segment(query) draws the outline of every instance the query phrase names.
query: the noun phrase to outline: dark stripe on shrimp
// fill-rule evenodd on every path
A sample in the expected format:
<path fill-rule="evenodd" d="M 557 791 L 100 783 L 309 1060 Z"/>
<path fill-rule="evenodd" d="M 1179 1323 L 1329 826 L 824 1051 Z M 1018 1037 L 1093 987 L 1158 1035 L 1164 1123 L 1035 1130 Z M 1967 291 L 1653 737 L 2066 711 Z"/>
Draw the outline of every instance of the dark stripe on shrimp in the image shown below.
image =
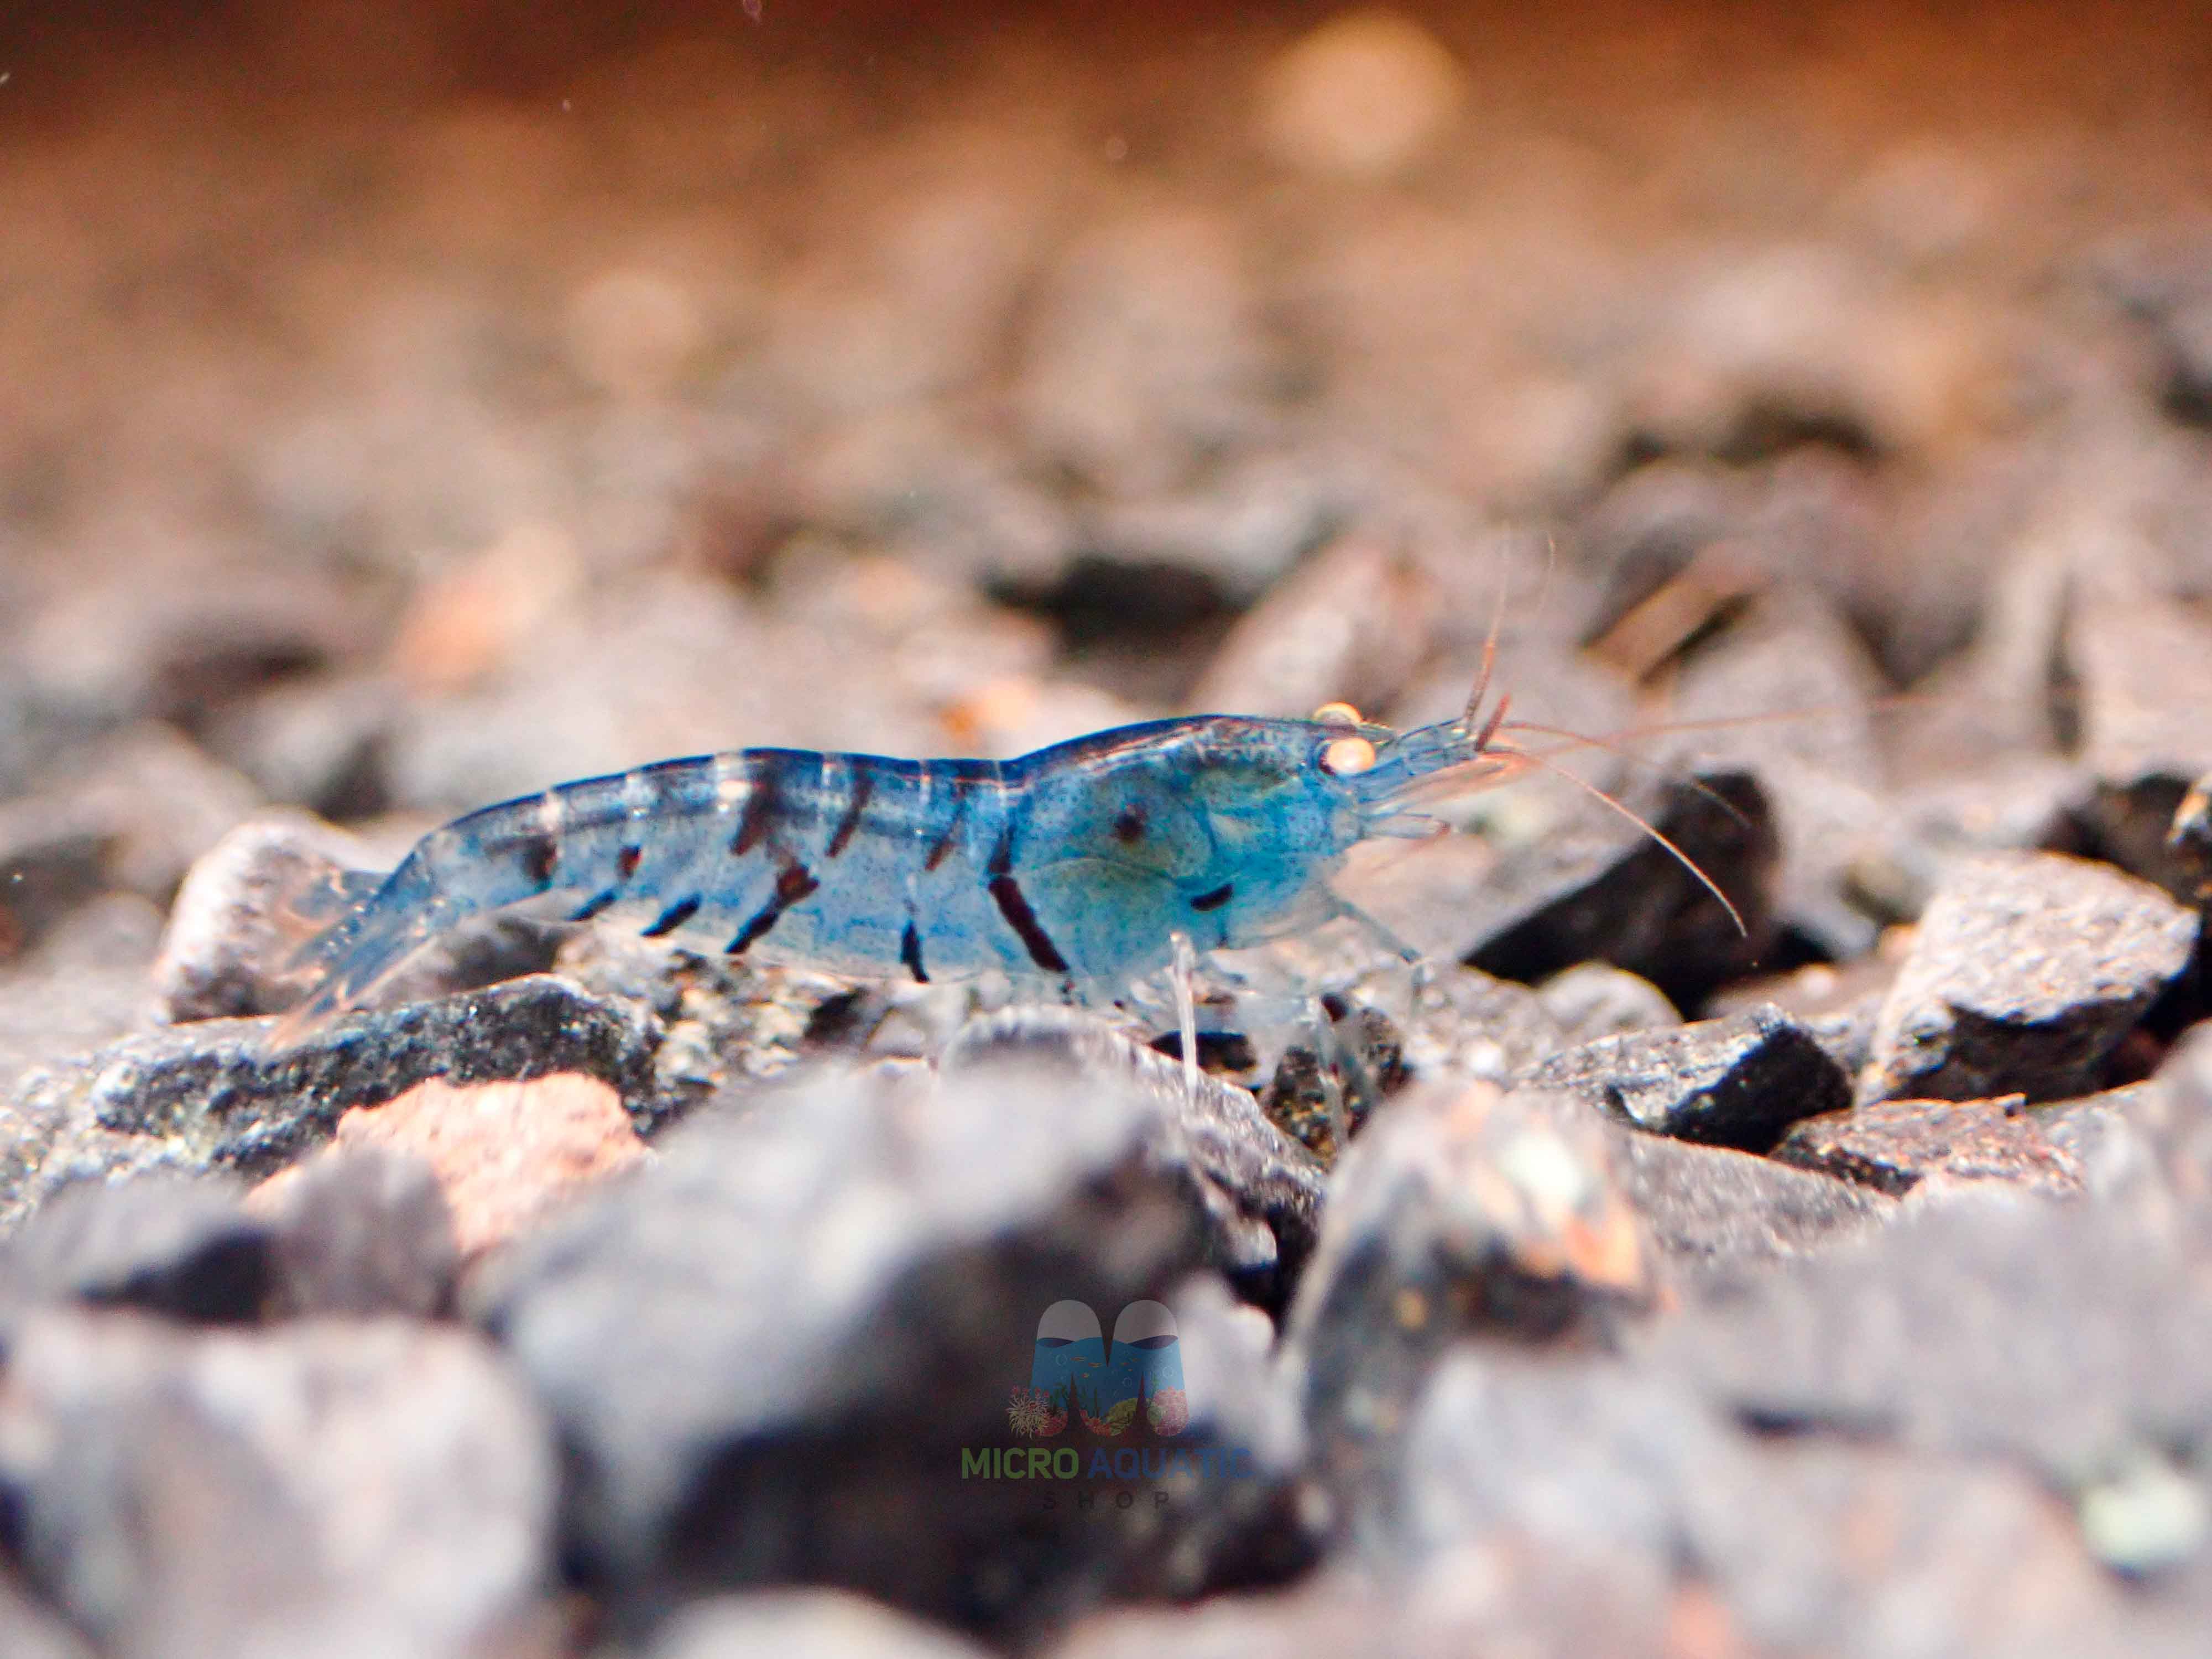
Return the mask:
<path fill-rule="evenodd" d="M 945 826 L 926 855 L 923 868 L 927 872 L 933 872 L 944 862 L 954 846 L 967 806 L 966 789 L 957 786 L 951 810 Z"/>
<path fill-rule="evenodd" d="M 617 888 L 608 888 L 585 902 L 568 919 L 573 922 L 585 922 L 592 920 L 605 911 L 616 902 L 618 895 Z"/>
<path fill-rule="evenodd" d="M 1067 972 L 1068 965 L 1042 928 L 1013 876 L 1005 875 L 991 878 L 988 887 L 1005 921 L 1021 939 L 1033 961 L 1041 968 L 1054 972 Z"/>
<path fill-rule="evenodd" d="M 766 904 L 748 921 L 725 951 L 726 955 L 740 955 L 775 926 L 784 911 L 817 890 L 819 881 L 802 865 L 794 861 L 785 866 L 778 878 L 775 891 Z"/>
<path fill-rule="evenodd" d="M 1066 972 L 1069 966 L 1040 923 L 1012 872 L 1014 826 L 1010 817 L 993 850 L 987 869 L 989 891 L 1006 921 L 1021 940 L 1035 963 L 1048 971 Z"/>
<path fill-rule="evenodd" d="M 782 806 L 783 762 L 781 755 L 760 751 L 749 759 L 750 787 L 736 833 L 729 848 L 733 855 L 744 856 L 766 840 Z"/>
<path fill-rule="evenodd" d="M 852 763 L 848 803 L 826 850 L 826 859 L 835 860 L 846 850 L 860 823 L 863 812 L 874 787 L 873 773 L 861 762 Z"/>
<path fill-rule="evenodd" d="M 625 845 L 620 848 L 617 856 L 617 872 L 620 879 L 626 882 L 635 875 L 641 860 L 641 850 L 637 845 Z"/>
<path fill-rule="evenodd" d="M 654 922 L 642 930 L 642 937 L 659 938 L 672 933 L 692 917 L 701 908 L 701 897 L 696 894 L 670 905 Z"/>
<path fill-rule="evenodd" d="M 921 939 L 915 922 L 911 919 L 906 923 L 902 937 L 900 951 L 901 961 L 908 968 L 916 983 L 929 983 L 929 976 L 925 969 L 922 957 Z"/>
<path fill-rule="evenodd" d="M 548 834 L 539 833 L 524 836 L 516 843 L 514 848 L 521 871 L 526 878 L 541 892 L 550 886 L 559 860 L 559 849 L 555 838 Z"/>
<path fill-rule="evenodd" d="M 988 859 L 986 873 L 988 877 L 995 878 L 1009 876 L 1012 871 L 1015 827 L 1012 813 L 1009 813 Z"/>
<path fill-rule="evenodd" d="M 1233 884 L 1225 883 L 1220 887 L 1191 899 L 1189 902 L 1191 909 L 1199 912 L 1208 912 L 1218 908 L 1228 902 L 1233 896 Z"/>

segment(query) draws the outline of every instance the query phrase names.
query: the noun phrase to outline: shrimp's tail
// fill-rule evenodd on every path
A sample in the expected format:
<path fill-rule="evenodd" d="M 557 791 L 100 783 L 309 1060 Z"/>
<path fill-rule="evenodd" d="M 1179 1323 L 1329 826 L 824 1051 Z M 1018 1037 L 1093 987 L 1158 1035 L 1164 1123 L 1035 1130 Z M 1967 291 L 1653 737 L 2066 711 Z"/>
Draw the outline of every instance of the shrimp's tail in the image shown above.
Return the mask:
<path fill-rule="evenodd" d="M 371 990 L 452 923 L 452 902 L 441 896 L 434 877 L 418 851 L 386 877 L 363 872 L 344 872 L 334 878 L 320 901 L 336 917 L 307 939 L 286 964 L 285 975 L 307 987 L 301 1000 L 283 1013 L 272 1035 L 275 1045 L 283 1048 L 311 1035 L 362 1003 Z M 295 916 L 313 919 L 318 904 L 295 905 Z"/>

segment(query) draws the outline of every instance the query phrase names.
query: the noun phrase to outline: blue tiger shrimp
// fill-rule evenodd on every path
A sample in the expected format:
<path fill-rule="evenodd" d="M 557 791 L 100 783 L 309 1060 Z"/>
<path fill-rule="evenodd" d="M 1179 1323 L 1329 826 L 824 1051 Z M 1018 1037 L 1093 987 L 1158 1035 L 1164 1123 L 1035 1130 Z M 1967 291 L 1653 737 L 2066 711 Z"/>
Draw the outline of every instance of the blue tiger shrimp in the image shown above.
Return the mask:
<path fill-rule="evenodd" d="M 1414 810 L 1432 795 L 1488 786 L 1543 758 L 1509 741 L 1506 696 L 1484 714 L 1489 661 L 1458 718 L 1403 731 L 1369 722 L 1340 703 L 1304 720 L 1196 714 L 1112 728 L 1006 760 L 915 759 L 761 748 L 665 762 L 486 807 L 428 834 L 382 881 L 356 878 L 349 908 L 307 946 L 296 964 L 315 978 L 279 1033 L 289 1039 L 355 1007 L 417 951 L 467 921 L 525 904 L 557 904 L 568 921 L 631 919 L 645 935 L 710 951 L 865 979 L 902 975 L 921 983 L 1000 972 L 1020 987 L 1094 1002 L 1201 951 L 1248 948 L 1349 917 L 1415 965 L 1420 957 L 1330 885 L 1353 845 L 1376 837 L 1428 837 L 1444 827 Z"/>

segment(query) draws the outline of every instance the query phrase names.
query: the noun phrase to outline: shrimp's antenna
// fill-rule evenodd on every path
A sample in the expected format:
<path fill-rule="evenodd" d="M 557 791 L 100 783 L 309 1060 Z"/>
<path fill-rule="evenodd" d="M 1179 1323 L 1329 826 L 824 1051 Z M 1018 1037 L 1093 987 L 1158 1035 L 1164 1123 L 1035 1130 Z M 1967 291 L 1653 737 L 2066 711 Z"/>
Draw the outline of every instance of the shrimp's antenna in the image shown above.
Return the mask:
<path fill-rule="evenodd" d="M 1500 755 L 1532 764 L 1563 778 L 1638 828 L 1671 855 L 1721 904 L 1741 935 L 1748 938 L 1748 928 L 1738 908 L 1719 885 L 1675 842 L 1650 822 L 1602 790 L 1539 754 L 1525 750 L 1506 749 Z"/>
<path fill-rule="evenodd" d="M 1473 728 L 1480 717 L 1481 707 L 1486 697 L 1494 670 L 1510 582 L 1510 572 L 1501 565 L 1499 581 L 1483 647 L 1478 672 L 1462 718 L 1462 724 Z M 1477 742 L 1478 749 L 1485 744 L 1503 714 L 1503 703 Z"/>
<path fill-rule="evenodd" d="M 1511 572 L 1510 565 L 1501 559 L 1498 582 L 1476 678 L 1461 720 L 1461 725 L 1473 732 L 1480 720 L 1480 731 L 1474 731 L 1473 747 L 1478 754 L 1487 749 L 1497 732 L 1505 726 L 1511 694 L 1503 694 L 1487 719 L 1482 720 L 1481 709 L 1493 678 L 1505 612 L 1510 595 Z M 1545 567 L 1534 605 L 1540 613 L 1547 601 L 1556 557 L 1556 538 L 1547 535 Z"/>
<path fill-rule="evenodd" d="M 1524 750 L 1508 744 L 1502 752 L 1531 756 L 1571 753 L 1579 749 L 1594 747 L 1609 753 L 1626 765 L 1655 774 L 1661 769 L 1652 762 L 1622 747 L 1617 738 L 1640 734 L 1632 731 L 1602 738 L 1540 723 L 1521 720 L 1499 723 L 1498 730 L 1534 732 L 1563 740 L 1559 749 L 1542 751 Z M 1749 819 L 1737 806 L 1709 786 L 1693 777 L 1676 781 L 1706 798 L 1743 827 L 1749 827 Z M 1662 728 L 1662 732 L 1683 728 Z"/>
<path fill-rule="evenodd" d="M 1843 702 L 1801 708 L 1687 720 L 1666 720 L 1622 728 L 1610 734 L 1614 739 L 1647 736 L 1660 737 L 1692 732 L 1780 724 L 1859 712 L 1886 712 L 1923 703 L 1929 700 L 1922 694 L 1900 694 L 1863 702 Z M 1544 731 L 1549 734 L 1580 738 L 1580 733 L 1533 726 L 1524 722 L 1512 722 L 1516 728 Z"/>
<path fill-rule="evenodd" d="M 1546 558 L 1533 614 L 1540 617 L 1548 604 L 1550 592 L 1558 563 L 1558 545 L 1556 533 L 1547 532 L 1546 535 Z"/>

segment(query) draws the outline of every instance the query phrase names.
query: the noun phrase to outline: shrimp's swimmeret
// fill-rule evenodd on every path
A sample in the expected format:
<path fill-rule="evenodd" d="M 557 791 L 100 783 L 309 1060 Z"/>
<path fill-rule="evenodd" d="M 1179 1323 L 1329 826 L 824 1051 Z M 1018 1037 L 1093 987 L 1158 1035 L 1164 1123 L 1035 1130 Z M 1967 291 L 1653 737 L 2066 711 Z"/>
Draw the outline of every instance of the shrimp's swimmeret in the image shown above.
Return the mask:
<path fill-rule="evenodd" d="M 926 760 L 763 748 L 664 763 L 483 809 L 431 833 L 372 891 L 307 948 L 301 963 L 320 977 L 289 1024 L 295 1032 L 354 1006 L 420 948 L 469 920 L 520 905 L 550 906 L 570 920 L 634 919 L 645 933 L 713 951 L 862 977 L 903 975 L 922 983 L 996 971 L 1085 1000 L 1112 994 L 1170 963 L 1178 933 L 1203 950 L 1250 947 L 1355 912 L 1329 885 L 1352 846 L 1371 836 L 1427 835 L 1439 827 L 1410 810 L 1433 791 L 1492 782 L 1533 757 L 1498 740 L 1505 704 L 1480 719 L 1480 685 L 1460 719 L 1402 732 L 1361 722 L 1340 705 L 1310 720 L 1198 715 L 1104 731 L 1008 761 Z"/>

